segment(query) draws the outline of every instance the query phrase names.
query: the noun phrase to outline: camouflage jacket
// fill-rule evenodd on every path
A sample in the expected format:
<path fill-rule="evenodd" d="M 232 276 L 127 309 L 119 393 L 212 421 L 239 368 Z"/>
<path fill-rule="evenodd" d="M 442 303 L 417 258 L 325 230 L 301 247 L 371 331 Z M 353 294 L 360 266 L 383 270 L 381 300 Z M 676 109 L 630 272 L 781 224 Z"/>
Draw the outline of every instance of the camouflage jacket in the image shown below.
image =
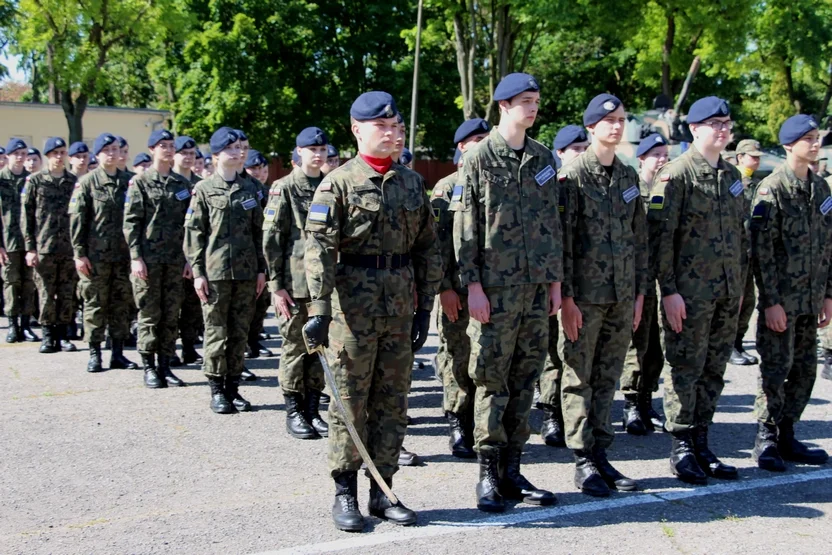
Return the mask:
<path fill-rule="evenodd" d="M 21 192 L 24 187 L 28 172 L 24 169 L 20 175 L 13 174 L 8 166 L 0 170 L 0 226 L 3 230 L 0 234 L 1 246 L 8 252 L 19 252 L 24 250 L 24 243 L 21 225 Z"/>
<path fill-rule="evenodd" d="M 109 177 L 102 166 L 83 176 L 77 184 L 70 201 L 70 223 L 72 247 L 75 258 L 88 257 L 91 262 L 116 262 L 129 261 L 130 256 L 123 232 L 123 221 L 124 207 L 129 178 L 126 173 L 119 170 L 114 177 Z"/>
<path fill-rule="evenodd" d="M 701 300 L 742 296 L 747 268 L 748 241 L 743 222 L 745 218 L 742 180 L 738 169 L 721 158 L 714 169 L 692 145 L 688 151 L 666 165 L 655 176 L 651 190 L 652 195 L 648 217 L 649 226 L 657 226 L 649 233 L 655 243 L 650 250 L 656 254 L 655 266 L 662 297 L 678 293 L 687 298 Z"/>
<path fill-rule="evenodd" d="M 70 237 L 70 218 L 68 208 L 77 180 L 75 176 L 66 170 L 61 177 L 55 178 L 46 169 L 36 174 L 29 176 L 21 197 L 23 210 L 22 230 L 27 251 L 35 251 L 41 254 L 51 254 L 72 258 L 73 252 Z"/>
<path fill-rule="evenodd" d="M 307 216 L 317 184 L 322 180 L 308 178 L 300 168 L 295 168 L 290 174 L 275 182 L 270 190 L 268 203 L 264 214 L 263 237 L 263 248 L 270 280 L 268 284 L 271 293 L 284 289 L 295 298 L 309 298 L 309 292 L 306 281 L 304 262 L 306 247 L 306 226 Z"/>
<path fill-rule="evenodd" d="M 640 197 L 638 172 L 615 157 L 611 178 L 600 163 L 594 150 L 590 148 L 562 169 L 559 179 L 564 191 L 564 211 L 562 219 L 564 242 L 564 274 L 562 293 L 564 297 L 573 297 L 578 301 L 597 304 L 631 301 L 639 294 L 646 294 L 649 284 L 646 217 Z"/>
<path fill-rule="evenodd" d="M 195 185 L 189 208 L 185 216 L 185 228 L 184 251 L 196 277 L 206 277 L 209 281 L 220 280 L 255 280 L 258 273 L 264 273 L 265 265 L 261 250 L 263 215 L 255 188 L 250 182 L 237 176 L 232 184 L 227 183 L 219 174 L 215 174 Z"/>
<path fill-rule="evenodd" d="M 457 171 L 438 181 L 432 191 L 431 205 L 433 210 L 437 236 L 439 243 L 442 258 L 444 275 L 439 288 L 439 293 L 452 289 L 460 294 L 467 294 L 467 289 L 460 284 L 459 275 L 459 270 L 454 251 L 453 228 L 454 213 L 450 212 L 449 207 L 455 185 L 457 185 L 460 172 Z"/>
<path fill-rule="evenodd" d="M 328 174 L 315 192 L 306 223 L 307 233 L 305 267 L 310 296 L 309 316 L 329 314 L 333 311 L 377 317 L 412 315 L 415 308 L 431 311 L 442 274 L 441 257 L 422 176 L 396 163 L 382 176 L 358 156 Z M 410 263 L 400 268 L 377 269 L 338 264 L 338 256 L 344 254 L 370 256 L 410 255 Z M 414 307 L 414 289 L 417 295 L 417 306 Z"/>
<path fill-rule="evenodd" d="M 554 159 L 550 150 L 535 140 L 527 138 L 521 161 L 495 127 L 487 137 L 466 153 L 460 183 L 454 188 L 450 210 L 455 212 L 453 237 L 456 257 L 459 265 L 460 283 L 464 286 L 478 281 L 485 287 L 561 282 L 563 274 L 563 252 L 562 233 L 558 209 L 559 191 Z"/>
<path fill-rule="evenodd" d="M 832 298 L 832 265 L 829 260 L 832 255 L 832 198 L 829 184 L 815 174 L 810 173 L 808 182 L 800 181 L 786 163 L 759 183 L 755 194 L 749 227 L 752 257 L 751 262 L 759 292 L 759 306 L 764 309 L 780 304 L 790 317 L 820 314 L 824 298 Z"/>
<path fill-rule="evenodd" d="M 657 297 L 656 272 L 655 262 L 656 260 L 656 254 L 652 250 L 656 243 L 652 235 L 655 231 L 655 228 L 647 224 L 646 216 L 649 210 L 651 183 L 645 182 L 640 176 L 639 183 L 642 205 L 645 216 L 645 224 L 647 229 L 648 243 L 647 241 L 648 259 L 648 282 L 646 290 L 644 294 L 648 297 Z"/>
<path fill-rule="evenodd" d="M 192 195 L 187 180 L 173 171 L 166 177 L 161 176 L 155 168 L 150 168 L 141 175 L 131 178 L 124 206 L 124 217 L 123 232 L 129 248 L 131 259 L 143 259 L 146 264 L 171 264 L 184 266 L 183 242 L 184 234 L 184 218 Z"/>

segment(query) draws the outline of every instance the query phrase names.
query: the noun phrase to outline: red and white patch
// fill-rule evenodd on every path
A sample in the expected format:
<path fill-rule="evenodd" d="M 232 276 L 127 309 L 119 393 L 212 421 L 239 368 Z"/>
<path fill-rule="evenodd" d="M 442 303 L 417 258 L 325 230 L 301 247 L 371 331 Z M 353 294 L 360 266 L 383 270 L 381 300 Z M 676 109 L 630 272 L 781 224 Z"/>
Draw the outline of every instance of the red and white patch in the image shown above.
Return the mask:
<path fill-rule="evenodd" d="M 332 184 L 327 182 L 328 183 L 323 183 L 319 185 L 319 189 L 322 191 L 331 191 L 332 188 Z"/>
<path fill-rule="evenodd" d="M 560 176 L 558 180 L 560 181 L 558 182 L 564 182 L 566 180 L 566 176 L 564 175 L 565 176 Z"/>
<path fill-rule="evenodd" d="M 133 186 L 134 183 L 134 179 L 136 178 L 131 178 L 128 183 L 128 186 Z"/>
<path fill-rule="evenodd" d="M 279 189 L 277 190 L 271 190 L 269 194 L 271 195 L 269 196 L 280 196 L 280 191 Z"/>
<path fill-rule="evenodd" d="M 31 178 L 31 175 L 27 176 L 25 178 L 26 183 L 27 182 L 29 182 Z"/>
<path fill-rule="evenodd" d="M 766 187 L 764 187 L 759 189 L 759 194 L 764 196 L 769 194 L 769 189 Z"/>
<path fill-rule="evenodd" d="M 662 182 L 666 182 L 670 180 L 670 174 L 663 174 L 659 177 Z"/>
<path fill-rule="evenodd" d="M 435 197 L 439 198 L 444 197 L 444 192 L 441 190 L 438 190 L 434 191 L 434 197 Z"/>

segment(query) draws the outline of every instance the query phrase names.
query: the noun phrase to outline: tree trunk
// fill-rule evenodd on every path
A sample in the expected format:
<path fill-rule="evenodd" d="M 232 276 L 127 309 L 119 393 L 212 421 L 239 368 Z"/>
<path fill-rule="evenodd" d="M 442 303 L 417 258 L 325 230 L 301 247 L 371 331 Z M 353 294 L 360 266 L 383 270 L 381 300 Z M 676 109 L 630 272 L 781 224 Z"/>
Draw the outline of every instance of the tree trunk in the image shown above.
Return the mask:
<path fill-rule="evenodd" d="M 832 62 L 829 63 L 827 74 L 827 80 L 826 89 L 823 100 L 818 113 L 816 115 L 815 119 L 822 125 L 824 125 L 823 117 L 825 119 L 831 100 L 832 102 Z"/>
<path fill-rule="evenodd" d="M 783 69 L 789 100 L 794 107 L 797 114 L 801 113 L 801 103 L 796 97 L 794 86 L 792 71 L 792 65 L 791 61 L 785 61 L 784 64 Z"/>
<path fill-rule="evenodd" d="M 31 102 L 37 104 L 41 103 L 41 89 L 40 76 L 38 70 L 37 64 L 35 60 L 35 56 L 33 54 L 32 59 L 32 73 L 30 82 L 32 95 Z"/>
<path fill-rule="evenodd" d="M 674 45 L 675 35 L 675 18 L 672 11 L 668 11 L 667 16 L 667 28 L 666 35 L 662 50 L 662 92 L 668 99 L 672 99 L 671 68 L 671 57 Z"/>
<path fill-rule="evenodd" d="M 81 94 L 73 102 L 71 90 L 61 91 L 61 104 L 67 121 L 69 133 L 69 140 L 70 144 L 74 142 L 83 140 L 83 116 L 87 107 L 88 99 L 87 94 Z"/>
<path fill-rule="evenodd" d="M 54 46 L 48 42 L 46 50 L 46 61 L 49 72 L 48 79 L 48 102 L 51 104 L 57 104 L 61 102 L 60 97 L 60 92 L 54 77 L 56 73 L 54 65 Z"/>

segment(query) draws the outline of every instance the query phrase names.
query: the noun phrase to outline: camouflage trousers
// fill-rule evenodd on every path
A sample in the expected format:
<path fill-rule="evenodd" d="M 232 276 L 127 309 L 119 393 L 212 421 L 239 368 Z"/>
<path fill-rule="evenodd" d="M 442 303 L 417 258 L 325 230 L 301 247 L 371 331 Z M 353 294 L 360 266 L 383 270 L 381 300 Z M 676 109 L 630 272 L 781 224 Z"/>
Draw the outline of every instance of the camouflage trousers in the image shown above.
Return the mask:
<path fill-rule="evenodd" d="M 70 324 L 75 312 L 74 297 L 76 285 L 78 279 L 73 258 L 69 256 L 63 256 L 51 254 L 41 254 L 39 258 L 39 262 L 35 270 L 35 282 L 38 288 L 40 305 L 40 315 L 39 322 L 43 325 Z"/>
<path fill-rule="evenodd" d="M 83 314 L 85 338 L 91 343 L 102 343 L 105 339 L 105 332 L 108 328 L 112 340 L 124 341 L 128 336 L 134 302 L 129 278 L 130 266 L 128 261 L 114 263 L 104 262 L 93 262 L 90 278 L 79 273 L 79 290 L 84 303 Z"/>
<path fill-rule="evenodd" d="M 620 390 L 626 394 L 635 393 L 652 393 L 658 391 L 659 379 L 664 366 L 664 357 L 660 327 L 658 316 L 658 297 L 645 295 L 641 321 L 639 326 L 633 335 L 625 357 L 623 370 L 620 380 Z"/>
<path fill-rule="evenodd" d="M 607 304 L 576 303 L 582 314 L 583 325 L 575 342 L 570 341 L 564 334 L 559 340 L 559 349 L 564 365 L 562 384 L 562 406 L 566 444 L 572 450 L 589 450 L 595 447 L 607 448 L 613 443 L 614 435 L 610 416 L 617 381 L 621 375 L 624 359 L 632 337 L 633 301 Z"/>
<path fill-rule="evenodd" d="M 828 326 L 817 331 L 819 336 L 821 347 L 827 350 L 832 351 L 832 326 Z"/>
<path fill-rule="evenodd" d="M 370 317 L 360 313 L 346 314 L 336 310 L 329 332 L 329 344 L 326 354 L 338 391 L 349 416 L 382 476 L 391 478 L 398 469 L 398 457 L 406 431 L 408 398 L 414 357 L 411 347 L 412 319 L 411 315 L 396 317 Z M 362 461 L 345 425 L 344 419 L 332 402 L 329 406 L 329 440 L 328 465 L 333 477 L 347 471 L 359 471 Z"/>
<path fill-rule="evenodd" d="M 484 288 L 491 305 L 490 323 L 483 324 L 471 318 L 467 332 L 471 340 L 471 354 L 468 372 L 476 387 L 474 414 L 474 429 L 475 449 L 479 452 L 499 450 L 509 446 L 522 450 L 530 435 L 529 417 L 533 401 L 534 385 L 542 371 L 549 339 L 548 318 L 549 293 L 547 284 L 530 284 L 514 286 Z"/>
<path fill-rule="evenodd" d="M 282 315 L 278 313 L 278 327 L 282 337 L 281 354 L 279 365 L 279 382 L 282 389 L 285 393 L 303 394 L 307 391 L 323 391 L 325 384 L 324 374 L 318 355 L 308 353 L 302 334 L 302 329 L 308 319 L 308 314 L 306 304 L 310 299 L 294 299 L 295 306 L 290 308 L 291 317 L 287 319 Z M 266 290 L 261 297 L 272 298 Z"/>
<path fill-rule="evenodd" d="M 203 319 L 205 327 L 203 346 L 203 371 L 206 376 L 216 378 L 241 376 L 243 369 L 244 355 L 248 331 L 254 310 L 256 293 L 256 280 L 218 280 L 209 282 L 208 302 L 202 304 Z"/>
<path fill-rule="evenodd" d="M 193 279 L 182 279 L 182 301 L 178 321 L 179 333 L 183 343 L 189 343 L 193 345 L 197 340 L 200 333 L 203 327 L 202 309 L 201 302 L 195 291 L 194 286 Z"/>
<path fill-rule="evenodd" d="M 258 342 L 260 334 L 264 331 L 264 321 L 271 303 L 271 296 L 267 289 L 257 299 L 255 303 L 255 308 L 253 314 L 252 321 L 249 328 L 248 341 L 252 343 Z"/>
<path fill-rule="evenodd" d="M 22 315 L 33 315 L 36 310 L 36 291 L 32 268 L 25 263 L 25 252 L 7 252 L 8 260 L 2 268 L 3 289 L 6 315 L 12 317 Z"/>
<path fill-rule="evenodd" d="M 760 357 L 760 376 L 758 380 L 758 390 L 755 405 L 755 416 L 758 421 L 771 424 L 777 424 L 784 418 L 798 422 L 811 397 L 817 373 L 817 315 L 805 315 L 789 319 L 789 325 L 785 332 L 781 333 L 774 332 L 767 327 L 763 318 L 758 320 L 757 335 L 757 347 Z"/>
<path fill-rule="evenodd" d="M 686 318 L 683 322 L 682 332 L 678 334 L 672 331 L 663 312 L 663 323 L 667 361 L 671 368 L 665 376 L 664 389 L 664 410 L 667 421 L 665 427 L 671 433 L 684 431 L 699 425 L 710 425 L 724 386 L 724 375 L 735 337 L 739 308 L 739 298 L 723 298 L 712 300 L 701 300 L 685 299 Z"/>
<path fill-rule="evenodd" d="M 756 292 L 754 282 L 753 273 L 749 270 L 743 293 L 743 299 L 738 318 L 736 341 L 741 343 L 748 330 L 750 321 L 756 306 Z"/>
<path fill-rule="evenodd" d="M 539 379 L 540 390 L 539 405 L 547 405 L 553 407 L 559 407 L 561 403 L 561 384 L 563 372 L 563 365 L 558 352 L 559 330 L 559 324 L 557 316 L 551 316 L 549 319 L 549 338 L 547 354 L 542 372 Z"/>
<path fill-rule="evenodd" d="M 467 333 L 470 318 L 468 310 L 467 295 L 459 295 L 460 303 L 463 307 L 459 314 L 456 322 L 451 322 L 439 306 L 437 313 L 437 326 L 439 341 L 436 357 L 437 369 L 443 381 L 443 408 L 445 412 L 450 412 L 460 415 L 468 415 L 473 407 L 475 391 L 475 386 L 468 373 L 469 363 L 471 352 L 471 343 Z"/>
<path fill-rule="evenodd" d="M 147 279 L 144 280 L 131 275 L 133 293 L 138 312 L 138 331 L 137 350 L 143 354 L 157 353 L 161 355 L 174 356 L 177 336 L 178 317 L 183 295 L 182 279 L 182 264 L 147 264 Z"/>

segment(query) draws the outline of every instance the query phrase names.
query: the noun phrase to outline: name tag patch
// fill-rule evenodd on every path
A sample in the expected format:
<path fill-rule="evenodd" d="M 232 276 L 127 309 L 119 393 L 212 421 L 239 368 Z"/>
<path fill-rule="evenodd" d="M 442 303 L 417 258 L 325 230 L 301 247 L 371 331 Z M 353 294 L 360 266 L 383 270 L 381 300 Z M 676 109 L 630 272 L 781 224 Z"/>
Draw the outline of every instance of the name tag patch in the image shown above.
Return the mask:
<path fill-rule="evenodd" d="M 821 205 L 820 207 L 820 211 L 822 215 L 826 215 L 831 209 L 832 211 L 832 196 L 828 196 Z"/>
<path fill-rule="evenodd" d="M 622 197 L 624 201 L 628 204 L 640 195 L 640 189 L 636 186 L 632 186 L 626 190 L 622 193 Z"/>
<path fill-rule="evenodd" d="M 250 198 L 246 199 L 241 202 L 241 206 L 247 211 L 252 209 L 257 206 L 257 202 L 258 201 L 253 198 Z"/>
<path fill-rule="evenodd" d="M 186 189 L 182 189 L 176 193 L 176 199 L 182 201 L 187 199 L 191 196 L 190 192 Z"/>
<path fill-rule="evenodd" d="M 452 202 L 457 202 L 461 200 L 462 199 L 463 187 L 462 185 L 455 185 L 453 190 L 452 197 Z"/>
<path fill-rule="evenodd" d="M 535 174 L 535 179 L 538 185 L 542 186 L 556 175 L 556 171 L 552 167 L 551 165 L 547 165 L 547 166 L 536 175 Z"/>
<path fill-rule="evenodd" d="M 731 186 L 729 190 L 729 191 L 734 197 L 738 197 L 743 191 L 743 185 L 741 181 L 737 179 Z"/>
<path fill-rule="evenodd" d="M 312 221 L 317 222 L 326 223 L 328 218 L 329 207 L 325 205 L 319 204 L 312 204 L 309 211 L 308 215 L 308 219 Z"/>

